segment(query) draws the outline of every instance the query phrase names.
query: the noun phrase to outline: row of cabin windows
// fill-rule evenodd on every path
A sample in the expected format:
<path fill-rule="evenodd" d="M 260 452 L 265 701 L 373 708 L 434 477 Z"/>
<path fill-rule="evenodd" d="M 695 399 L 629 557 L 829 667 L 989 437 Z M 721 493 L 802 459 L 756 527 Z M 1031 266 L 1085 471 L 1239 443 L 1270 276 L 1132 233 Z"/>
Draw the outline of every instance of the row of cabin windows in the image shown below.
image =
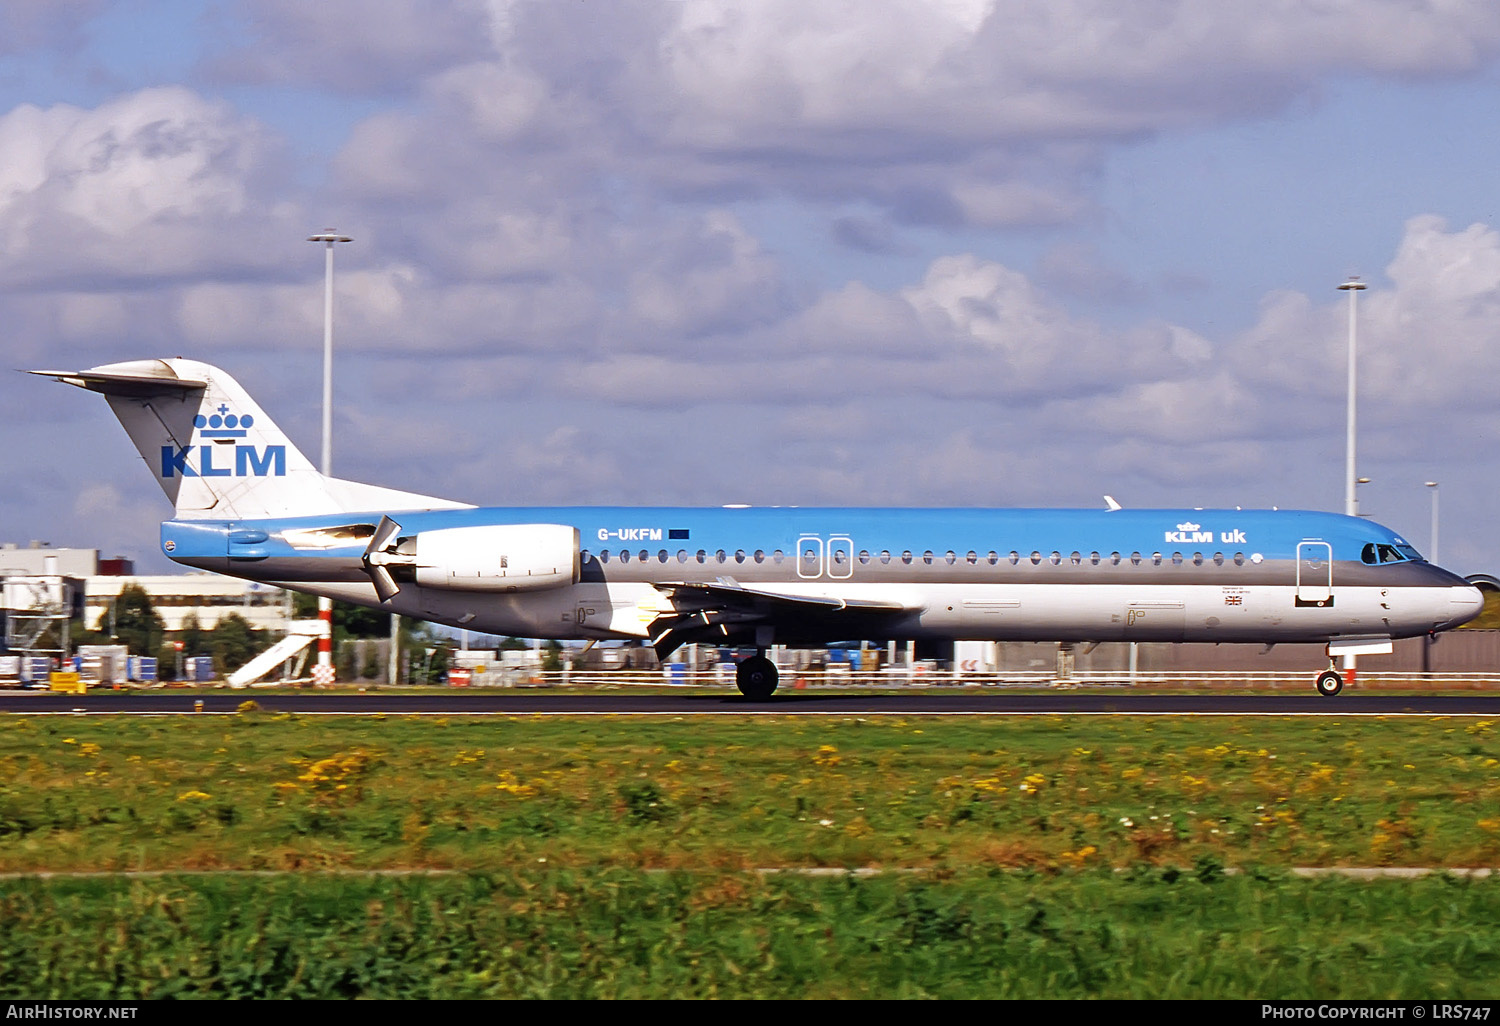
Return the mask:
<path fill-rule="evenodd" d="M 1004 560 L 1014 567 L 1027 558 L 1034 566 L 1046 562 L 1054 566 L 1061 565 L 1065 559 L 1073 566 L 1081 565 L 1085 559 L 1094 567 L 1103 563 L 1116 566 L 1127 561 L 1136 567 L 1147 561 L 1158 566 L 1167 560 L 1173 565 L 1191 564 L 1199 567 L 1208 562 L 1220 567 L 1228 560 L 1236 566 L 1243 566 L 1247 558 L 1242 551 L 1227 557 L 1222 551 L 1207 557 L 1201 552 L 1195 552 L 1188 558 L 1181 552 L 1173 552 L 1169 557 L 1155 551 L 1148 557 L 1137 551 L 1125 556 L 1117 551 L 1104 555 L 1094 550 L 1086 557 L 1077 550 L 1066 556 L 1056 550 L 1045 556 L 1041 551 L 1033 551 L 1028 558 L 1013 549 L 1006 557 L 993 550 L 982 556 L 972 549 L 964 557 L 951 550 L 939 555 L 929 550 L 916 557 L 910 549 L 894 556 L 889 549 L 876 554 L 864 549 L 855 558 L 844 549 L 833 549 L 829 554 L 834 566 L 842 566 L 853 557 L 863 566 L 875 562 L 886 566 L 894 560 L 905 566 L 919 560 L 924 566 L 939 562 L 952 566 L 961 561 L 974 566 L 984 561 L 993 567 Z M 785 553 L 777 548 L 768 555 L 763 549 L 748 555 L 742 548 L 731 554 L 722 549 L 712 553 L 699 549 L 694 556 L 684 549 L 676 553 L 676 563 L 683 564 L 693 561 L 700 564 L 734 562 L 742 564 L 749 560 L 761 565 L 768 559 L 777 566 L 785 561 Z M 651 561 L 652 553 L 644 548 L 634 555 L 623 549 L 613 555 L 607 550 L 598 553 L 599 562 L 608 564 L 614 558 L 623 563 Z M 819 549 L 807 548 L 802 555 L 804 566 L 815 567 L 820 559 Z M 663 548 L 655 554 L 656 561 L 665 565 L 673 557 Z M 585 549 L 580 556 L 586 564 L 594 556 Z M 1257 554 L 1248 558 L 1255 564 L 1261 561 Z"/>
<path fill-rule="evenodd" d="M 785 553 L 778 548 L 768 555 L 764 550 L 757 550 L 751 555 L 740 549 L 731 555 L 724 550 L 709 554 L 706 550 L 698 550 L 695 556 L 684 550 L 676 552 L 676 560 L 679 564 L 694 561 L 700 564 L 711 562 L 724 563 L 732 560 L 740 564 L 751 558 L 756 563 L 764 563 L 768 558 L 777 565 L 785 561 Z M 606 550 L 598 554 L 599 561 L 608 564 L 613 558 L 625 564 L 634 559 L 640 562 L 649 562 L 653 555 L 644 548 L 634 555 L 628 550 L 621 549 L 615 556 Z M 668 563 L 671 557 L 668 551 L 664 549 L 656 552 L 656 560 L 660 563 Z M 588 550 L 583 550 L 580 555 L 583 562 L 588 563 L 593 556 Z"/>

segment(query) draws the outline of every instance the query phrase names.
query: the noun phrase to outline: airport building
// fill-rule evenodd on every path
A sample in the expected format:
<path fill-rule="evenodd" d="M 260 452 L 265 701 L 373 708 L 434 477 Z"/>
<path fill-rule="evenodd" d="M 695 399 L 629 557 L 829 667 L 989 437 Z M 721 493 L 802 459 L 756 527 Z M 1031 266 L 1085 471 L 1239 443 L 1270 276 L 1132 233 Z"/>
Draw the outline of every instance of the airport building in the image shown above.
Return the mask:
<path fill-rule="evenodd" d="M 37 611 L 38 606 L 58 607 L 56 613 L 76 614 L 80 607 L 87 628 L 108 631 L 114 606 L 125 586 L 136 585 L 146 591 L 167 632 L 181 631 L 188 620 L 195 616 L 201 629 L 212 630 L 227 613 L 237 613 L 255 629 L 285 630 L 291 611 L 291 593 L 281 588 L 206 572 L 169 575 L 135 575 L 133 562 L 125 557 L 101 558 L 97 549 L 61 548 L 35 541 L 24 547 L 11 543 L 0 544 L 0 578 L 4 583 L 5 608 L 13 616 Z"/>

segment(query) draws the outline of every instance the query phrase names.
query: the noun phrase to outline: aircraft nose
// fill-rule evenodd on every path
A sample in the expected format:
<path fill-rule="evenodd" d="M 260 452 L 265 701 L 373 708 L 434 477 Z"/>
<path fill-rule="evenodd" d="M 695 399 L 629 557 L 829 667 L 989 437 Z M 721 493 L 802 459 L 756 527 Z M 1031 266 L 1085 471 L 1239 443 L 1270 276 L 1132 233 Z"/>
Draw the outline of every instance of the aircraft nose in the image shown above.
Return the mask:
<path fill-rule="evenodd" d="M 1475 619 L 1484 608 L 1484 595 L 1480 589 L 1472 585 L 1453 586 L 1450 592 L 1451 625 L 1456 627 Z"/>

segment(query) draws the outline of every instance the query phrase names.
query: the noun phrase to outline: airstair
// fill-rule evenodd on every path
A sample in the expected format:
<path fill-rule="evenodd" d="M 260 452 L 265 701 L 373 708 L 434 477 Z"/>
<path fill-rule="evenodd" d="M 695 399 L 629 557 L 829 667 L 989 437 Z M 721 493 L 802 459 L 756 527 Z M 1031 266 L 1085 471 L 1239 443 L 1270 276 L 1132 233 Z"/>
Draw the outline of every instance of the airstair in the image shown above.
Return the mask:
<path fill-rule="evenodd" d="M 264 677 L 284 662 L 301 652 L 313 642 L 326 634 L 327 626 L 322 619 L 292 620 L 288 626 L 288 633 L 283 639 L 228 676 L 227 681 L 231 687 L 239 688 L 248 686 Z"/>

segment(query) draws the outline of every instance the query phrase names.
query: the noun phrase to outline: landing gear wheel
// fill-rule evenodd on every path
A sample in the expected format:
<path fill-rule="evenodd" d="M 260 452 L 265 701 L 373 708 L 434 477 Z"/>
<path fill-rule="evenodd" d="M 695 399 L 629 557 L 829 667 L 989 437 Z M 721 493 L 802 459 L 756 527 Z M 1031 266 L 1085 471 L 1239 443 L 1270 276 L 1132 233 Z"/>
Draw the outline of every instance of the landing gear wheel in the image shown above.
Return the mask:
<path fill-rule="evenodd" d="M 736 682 L 739 689 L 746 698 L 757 701 L 767 700 L 777 688 L 778 676 L 776 666 L 766 657 L 757 655 L 746 659 L 738 664 L 736 674 Z"/>
<path fill-rule="evenodd" d="M 1344 682 L 1340 673 L 1332 668 L 1320 674 L 1316 681 L 1316 688 L 1321 695 L 1329 697 L 1339 694 L 1343 687 Z"/>

